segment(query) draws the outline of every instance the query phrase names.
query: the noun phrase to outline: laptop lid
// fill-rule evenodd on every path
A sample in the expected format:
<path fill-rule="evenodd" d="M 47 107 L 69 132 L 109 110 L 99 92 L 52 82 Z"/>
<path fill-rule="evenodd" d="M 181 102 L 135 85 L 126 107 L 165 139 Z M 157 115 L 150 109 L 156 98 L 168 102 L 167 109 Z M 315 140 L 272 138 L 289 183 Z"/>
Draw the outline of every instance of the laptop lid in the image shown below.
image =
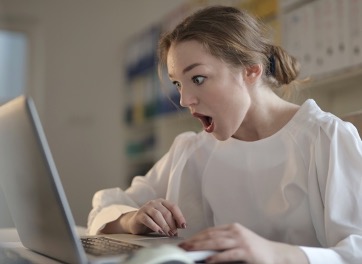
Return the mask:
<path fill-rule="evenodd" d="M 76 226 L 68 203 L 52 156 L 34 103 L 30 97 L 20 96 L 5 104 L 0 107 L 0 184 L 7 202 L 12 217 L 22 243 L 26 247 L 40 254 L 68 263 L 87 263 L 94 262 L 119 263 L 126 259 L 127 254 L 96 257 L 87 255 L 75 230 Z M 143 247 L 158 246 L 165 244 L 178 244 L 183 238 L 170 238 L 157 235 L 142 236 L 122 234 L 103 235 L 103 236 L 139 245 Z M 210 251 L 196 251 L 186 253 L 193 260 L 201 260 L 210 255 Z"/>
<path fill-rule="evenodd" d="M 38 115 L 34 104 L 31 98 L 24 96 L 20 96 L 5 104 L 0 107 L 0 183 L 12 217 L 22 243 L 26 247 L 41 254 L 69 263 L 87 263 L 85 253 L 75 229 L 75 224 L 63 189 Z"/>

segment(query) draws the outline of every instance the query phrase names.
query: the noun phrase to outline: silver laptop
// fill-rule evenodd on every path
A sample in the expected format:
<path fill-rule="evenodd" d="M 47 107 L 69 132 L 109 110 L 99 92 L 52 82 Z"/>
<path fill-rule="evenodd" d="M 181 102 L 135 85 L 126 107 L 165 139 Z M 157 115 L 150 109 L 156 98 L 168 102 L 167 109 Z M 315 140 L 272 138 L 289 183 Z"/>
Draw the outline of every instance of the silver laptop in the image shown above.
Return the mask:
<path fill-rule="evenodd" d="M 77 234 L 74 220 L 69 206 L 35 106 L 31 98 L 24 96 L 20 96 L 0 107 L 0 184 L 2 188 L 11 214 L 22 244 L 28 249 L 66 263 L 91 263 L 96 262 L 119 263 L 125 260 L 131 251 L 144 247 L 166 243 L 176 244 L 180 242 L 182 238 L 171 238 L 155 236 L 113 235 L 80 238 Z M 189 255 L 195 260 L 208 256 L 207 252 L 195 252 Z M 117 253 L 110 252 L 108 248 L 95 246 L 98 242 L 104 245 L 111 245 Z M 124 253 L 118 253 L 124 251 L 119 248 L 125 248 Z"/>

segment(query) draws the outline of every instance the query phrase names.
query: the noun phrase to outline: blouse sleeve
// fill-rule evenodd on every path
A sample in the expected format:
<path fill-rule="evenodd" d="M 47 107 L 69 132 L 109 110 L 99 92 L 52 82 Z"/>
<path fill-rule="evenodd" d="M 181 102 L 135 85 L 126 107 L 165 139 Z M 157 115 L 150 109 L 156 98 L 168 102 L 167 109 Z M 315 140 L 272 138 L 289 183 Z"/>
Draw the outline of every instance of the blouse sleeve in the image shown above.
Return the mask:
<path fill-rule="evenodd" d="M 178 155 L 180 147 L 194 133 L 189 132 L 179 135 L 175 140 L 168 153 L 165 154 L 151 169 L 145 176 L 135 176 L 130 187 L 124 191 L 119 188 L 114 188 L 101 190 L 95 193 L 92 202 L 92 209 L 88 217 L 88 234 L 93 235 L 97 234 L 103 229 L 106 224 L 115 220 L 123 214 L 137 210 L 148 201 L 159 198 L 165 198 L 169 183 L 169 179 L 174 160 L 177 160 L 174 155 Z"/>
<path fill-rule="evenodd" d="M 315 159 L 314 176 L 309 178 L 311 213 L 317 236 L 323 248 L 302 247 L 311 264 L 333 263 L 336 264 L 353 264 L 362 263 L 362 145 L 361 140 L 356 129 L 352 124 L 340 121 L 331 122 L 325 129 L 321 129 L 317 139 L 314 153 Z"/>

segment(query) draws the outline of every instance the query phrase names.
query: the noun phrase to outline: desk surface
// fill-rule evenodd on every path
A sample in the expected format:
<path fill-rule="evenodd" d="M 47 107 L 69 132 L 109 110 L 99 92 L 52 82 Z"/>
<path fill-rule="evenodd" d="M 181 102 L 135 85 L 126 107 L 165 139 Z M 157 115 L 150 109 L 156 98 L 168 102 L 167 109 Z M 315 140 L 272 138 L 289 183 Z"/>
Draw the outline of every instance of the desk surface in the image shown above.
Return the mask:
<path fill-rule="evenodd" d="M 14 228 L 7 228 L 1 229 L 0 227 L 0 243 L 13 242 L 20 242 L 20 238 L 19 238 L 17 230 Z"/>

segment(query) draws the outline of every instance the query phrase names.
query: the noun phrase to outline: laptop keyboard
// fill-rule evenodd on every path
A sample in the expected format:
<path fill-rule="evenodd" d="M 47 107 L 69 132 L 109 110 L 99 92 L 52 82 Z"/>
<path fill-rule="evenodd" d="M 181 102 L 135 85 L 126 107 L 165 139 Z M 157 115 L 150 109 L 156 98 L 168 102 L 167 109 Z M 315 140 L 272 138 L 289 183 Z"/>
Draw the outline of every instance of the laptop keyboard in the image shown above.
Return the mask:
<path fill-rule="evenodd" d="M 97 256 L 108 255 L 128 254 L 140 248 L 142 248 L 142 246 L 134 244 L 105 237 L 90 237 L 88 238 L 81 238 L 82 244 L 86 252 L 89 254 Z"/>

